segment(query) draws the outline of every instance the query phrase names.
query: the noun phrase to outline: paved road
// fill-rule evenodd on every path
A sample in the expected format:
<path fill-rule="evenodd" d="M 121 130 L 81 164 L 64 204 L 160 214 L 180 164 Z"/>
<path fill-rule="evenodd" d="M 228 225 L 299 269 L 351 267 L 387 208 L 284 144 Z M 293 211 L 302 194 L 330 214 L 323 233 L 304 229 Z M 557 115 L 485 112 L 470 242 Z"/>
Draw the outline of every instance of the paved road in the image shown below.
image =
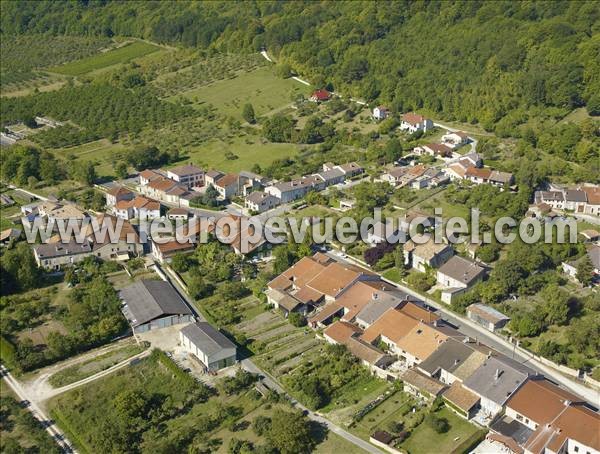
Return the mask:
<path fill-rule="evenodd" d="M 596 406 L 600 406 L 600 393 L 584 385 L 573 380 L 554 369 L 541 363 L 534 358 L 521 353 L 511 343 L 469 320 L 469 319 L 462 317 L 451 311 L 445 306 L 431 299 L 422 296 L 409 288 L 391 281 L 386 281 L 405 292 L 435 308 L 443 314 L 443 318 L 455 326 L 463 333 L 491 347 L 499 352 L 524 364 L 537 371 L 542 373 L 552 380 L 560 384 L 572 392 L 582 397 L 591 403 Z M 373 272 L 373 271 L 351 257 L 347 256 L 343 258 L 338 254 L 330 251 L 329 255 L 336 260 L 359 266 Z"/>
<path fill-rule="evenodd" d="M 18 397 L 22 401 L 28 402 L 27 408 L 31 413 L 45 428 L 45 429 L 65 453 L 75 453 L 77 452 L 65 435 L 50 418 L 47 417 L 35 402 L 29 400 L 27 395 L 23 391 L 18 381 L 14 379 L 8 370 L 4 366 L 0 366 L 0 372 L 6 382 Z"/>

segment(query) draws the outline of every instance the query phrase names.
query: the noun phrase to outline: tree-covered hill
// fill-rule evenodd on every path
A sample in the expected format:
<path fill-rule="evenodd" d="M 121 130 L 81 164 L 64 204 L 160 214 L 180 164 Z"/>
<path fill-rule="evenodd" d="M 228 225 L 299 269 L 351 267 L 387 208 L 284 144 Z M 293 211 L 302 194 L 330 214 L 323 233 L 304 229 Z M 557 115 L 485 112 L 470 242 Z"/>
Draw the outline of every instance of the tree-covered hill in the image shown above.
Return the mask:
<path fill-rule="evenodd" d="M 596 1 L 532 1 L 528 2 L 463 0 L 420 2 L 177 2 L 177 8 L 171 2 L 61 1 L 28 1 L 2 2 L 2 34 L 40 33 L 93 36 L 132 36 L 186 46 L 211 47 L 221 50 L 257 50 L 264 46 L 281 61 L 289 63 L 294 70 L 318 84 L 329 84 L 338 91 L 389 104 L 398 111 L 421 109 L 439 113 L 444 118 L 479 123 L 502 134 L 518 135 L 523 131 L 518 126 L 534 118 L 559 118 L 575 107 L 586 106 L 591 113 L 600 114 L 600 3 Z"/>

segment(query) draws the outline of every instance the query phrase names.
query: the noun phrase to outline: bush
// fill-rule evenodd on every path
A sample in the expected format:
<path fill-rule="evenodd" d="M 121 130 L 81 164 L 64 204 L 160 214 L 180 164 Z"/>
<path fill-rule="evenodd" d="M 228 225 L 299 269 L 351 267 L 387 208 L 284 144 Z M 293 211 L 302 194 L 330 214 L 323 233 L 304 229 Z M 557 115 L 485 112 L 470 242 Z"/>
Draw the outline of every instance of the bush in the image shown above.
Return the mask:
<path fill-rule="evenodd" d="M 442 418 L 438 417 L 433 414 L 429 414 L 426 419 L 426 424 L 434 430 L 439 434 L 446 433 L 450 428 L 449 422 L 446 418 Z"/>
<path fill-rule="evenodd" d="M 298 327 L 302 327 L 307 325 L 307 321 L 305 317 L 299 313 L 295 312 L 291 312 L 288 317 L 288 320 L 293 326 Z"/>

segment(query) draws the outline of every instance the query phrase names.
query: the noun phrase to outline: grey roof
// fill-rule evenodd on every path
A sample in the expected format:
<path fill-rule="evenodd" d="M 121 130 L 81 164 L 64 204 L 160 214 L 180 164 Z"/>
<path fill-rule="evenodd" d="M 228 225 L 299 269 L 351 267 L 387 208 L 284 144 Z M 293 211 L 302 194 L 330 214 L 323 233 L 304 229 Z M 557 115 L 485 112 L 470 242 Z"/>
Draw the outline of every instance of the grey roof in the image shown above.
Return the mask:
<path fill-rule="evenodd" d="M 325 182 L 343 177 L 345 174 L 342 170 L 335 168 L 333 168 L 333 169 L 315 174 L 322 178 Z"/>
<path fill-rule="evenodd" d="M 188 325 L 181 329 L 181 333 L 186 337 L 200 350 L 209 356 L 226 349 L 236 348 L 235 344 L 231 341 L 219 331 L 206 322 L 196 322 Z"/>
<path fill-rule="evenodd" d="M 402 300 L 394 296 L 387 293 L 378 292 L 374 292 L 378 296 L 373 299 L 357 314 L 356 319 L 364 322 L 370 325 L 380 318 L 387 310 L 398 307 L 401 304 Z"/>
<path fill-rule="evenodd" d="M 183 165 L 182 165 L 167 169 L 167 171 L 172 173 L 181 177 L 184 176 L 192 175 L 200 173 L 203 173 L 203 170 L 193 165 L 187 164 Z"/>
<path fill-rule="evenodd" d="M 541 191 L 541 196 L 542 200 L 549 201 L 562 201 L 564 200 L 564 196 L 562 192 L 556 191 Z"/>
<path fill-rule="evenodd" d="M 480 317 L 490 322 L 495 323 L 506 320 L 510 320 L 510 317 L 489 306 L 482 304 L 476 303 L 469 306 L 466 310 L 476 314 Z"/>
<path fill-rule="evenodd" d="M 580 190 L 566 190 L 565 193 L 565 200 L 568 201 L 579 202 L 583 202 L 583 203 L 587 202 L 587 196 L 585 192 Z"/>
<path fill-rule="evenodd" d="M 34 246 L 34 251 L 40 259 L 44 259 L 58 257 L 89 253 L 91 252 L 91 244 L 86 240 L 80 244 L 73 239 L 67 244 L 61 242 L 44 244 Z"/>
<path fill-rule="evenodd" d="M 215 179 L 216 178 L 224 175 L 225 174 L 217 170 L 209 170 L 205 175 L 207 177 Z"/>
<path fill-rule="evenodd" d="M 505 357 L 502 356 L 498 357 L 490 357 L 464 382 L 464 386 L 483 397 L 491 400 L 499 405 L 503 405 L 514 392 L 531 376 L 535 375 L 534 371 L 520 364 Z"/>
<path fill-rule="evenodd" d="M 282 193 L 296 190 L 302 188 L 310 188 L 316 185 L 323 183 L 322 179 L 316 176 L 312 175 L 285 182 L 281 182 L 274 185 L 274 187 L 281 191 Z"/>
<path fill-rule="evenodd" d="M 267 193 L 255 191 L 246 196 L 246 200 L 252 203 L 259 203 L 263 202 L 263 201 L 271 198 L 272 199 L 278 200 L 277 197 Z"/>
<path fill-rule="evenodd" d="M 438 271 L 443 274 L 459 281 L 467 285 L 474 281 L 479 275 L 485 271 L 482 267 L 478 266 L 477 264 L 459 256 L 452 256 Z"/>
<path fill-rule="evenodd" d="M 464 343 L 451 338 L 446 342 L 442 343 L 428 358 L 419 364 L 419 368 L 433 375 L 440 369 L 446 370 L 451 373 L 464 363 L 470 355 L 474 353 L 473 349 Z"/>
<path fill-rule="evenodd" d="M 121 290 L 120 295 L 121 299 L 127 304 L 127 310 L 131 317 L 128 317 L 133 326 L 139 326 L 157 318 L 169 315 L 192 315 L 191 311 L 171 284 L 165 281 L 153 280 L 141 280 Z"/>
<path fill-rule="evenodd" d="M 513 176 L 511 173 L 504 172 L 493 170 L 490 175 L 489 180 L 494 181 L 502 183 L 508 183 L 512 180 Z"/>

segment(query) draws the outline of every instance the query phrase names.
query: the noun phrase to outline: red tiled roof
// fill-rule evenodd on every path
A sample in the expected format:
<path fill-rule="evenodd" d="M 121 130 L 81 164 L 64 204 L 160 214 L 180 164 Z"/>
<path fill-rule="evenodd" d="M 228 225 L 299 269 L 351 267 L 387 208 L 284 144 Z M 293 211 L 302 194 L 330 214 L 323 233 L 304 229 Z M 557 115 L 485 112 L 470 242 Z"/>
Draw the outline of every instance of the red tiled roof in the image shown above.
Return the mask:
<path fill-rule="evenodd" d="M 319 89 L 314 91 L 311 97 L 313 97 L 319 100 L 327 100 L 329 99 L 331 95 L 328 91 L 323 89 Z"/>
<path fill-rule="evenodd" d="M 343 344 L 355 333 L 361 333 L 360 328 L 350 323 L 345 322 L 341 321 L 337 321 L 328 327 L 323 331 L 323 334 L 338 343 Z"/>
<path fill-rule="evenodd" d="M 402 121 L 403 121 L 412 125 L 416 125 L 420 123 L 424 122 L 425 119 L 426 118 L 413 112 L 412 112 L 401 115 Z"/>

